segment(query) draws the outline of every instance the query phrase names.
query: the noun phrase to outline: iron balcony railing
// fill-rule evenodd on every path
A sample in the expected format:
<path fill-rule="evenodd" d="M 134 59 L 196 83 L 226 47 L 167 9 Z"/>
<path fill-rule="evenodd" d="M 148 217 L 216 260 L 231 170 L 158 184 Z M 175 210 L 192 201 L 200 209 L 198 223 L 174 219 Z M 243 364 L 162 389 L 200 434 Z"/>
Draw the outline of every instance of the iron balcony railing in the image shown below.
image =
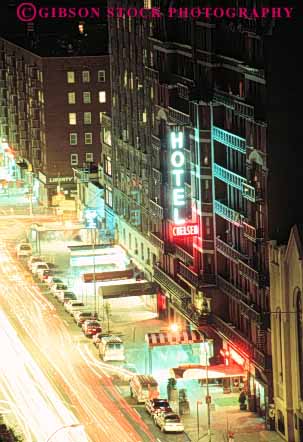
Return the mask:
<path fill-rule="evenodd" d="M 254 120 L 254 106 L 241 102 L 235 101 L 235 113 L 249 120 Z"/>
<path fill-rule="evenodd" d="M 162 270 L 159 266 L 155 265 L 154 266 L 154 272 L 153 276 L 156 282 L 158 283 L 166 290 L 172 295 L 180 301 L 190 298 L 190 294 L 185 290 L 170 276 L 166 274 L 164 270 Z"/>
<path fill-rule="evenodd" d="M 194 264 L 193 263 L 193 256 L 187 251 L 180 246 L 178 245 L 176 245 L 175 252 L 175 256 L 179 259 L 184 263 L 190 265 Z"/>
<path fill-rule="evenodd" d="M 169 117 L 170 119 L 175 121 L 180 124 L 185 125 L 191 124 L 190 123 L 190 116 L 176 109 L 169 107 L 168 106 L 169 113 Z"/>
<path fill-rule="evenodd" d="M 213 140 L 219 142 L 224 145 L 240 152 L 244 154 L 246 153 L 246 140 L 243 138 L 226 131 L 215 126 L 213 126 L 212 130 L 212 134 Z"/>
<path fill-rule="evenodd" d="M 231 342 L 239 351 L 244 353 L 244 356 L 257 365 L 263 369 L 270 369 L 272 364 L 271 363 L 271 357 L 265 354 L 259 350 L 245 337 L 241 333 L 237 331 L 235 326 L 231 324 L 226 322 L 222 319 L 216 315 L 212 314 L 211 317 L 212 325 L 214 325 L 219 334 Z"/>
<path fill-rule="evenodd" d="M 250 185 L 245 182 L 243 182 L 241 192 L 242 190 L 242 196 L 248 200 L 254 202 L 256 201 L 256 194 L 255 189 L 254 187 Z"/>
<path fill-rule="evenodd" d="M 231 259 L 235 262 L 237 262 L 240 260 L 246 260 L 248 257 L 240 252 L 234 247 L 222 240 L 221 238 L 217 237 L 216 242 L 216 249 L 223 255 Z"/>
<path fill-rule="evenodd" d="M 252 226 L 246 222 L 243 221 L 242 223 L 243 229 L 243 235 L 254 242 L 256 241 L 256 228 L 253 226 Z"/>
<path fill-rule="evenodd" d="M 238 225 L 240 225 L 242 221 L 243 215 L 233 209 L 232 209 L 220 202 L 216 200 L 215 201 L 215 213 L 223 218 L 228 220 L 229 221 Z"/>
<path fill-rule="evenodd" d="M 221 91 L 215 91 L 213 96 L 215 101 L 220 104 L 221 104 L 229 108 L 234 109 L 235 107 L 235 103 L 233 98 L 228 94 L 226 94 Z"/>
<path fill-rule="evenodd" d="M 162 251 L 164 251 L 165 245 L 164 240 L 162 239 L 158 236 L 159 234 L 153 232 L 149 232 L 149 238 L 151 243 Z"/>
<path fill-rule="evenodd" d="M 213 170 L 214 176 L 224 182 L 242 191 L 243 185 L 246 181 L 246 179 L 235 173 L 230 171 L 227 169 L 215 163 L 214 162 Z"/>
<path fill-rule="evenodd" d="M 150 211 L 152 215 L 157 217 L 161 219 L 163 219 L 163 212 L 164 214 L 163 208 L 162 206 L 158 204 L 154 201 L 150 199 L 149 201 Z"/>
<path fill-rule="evenodd" d="M 259 280 L 259 273 L 247 264 L 240 260 L 239 261 L 238 265 L 239 273 L 240 274 L 247 278 L 251 281 L 257 284 Z"/>

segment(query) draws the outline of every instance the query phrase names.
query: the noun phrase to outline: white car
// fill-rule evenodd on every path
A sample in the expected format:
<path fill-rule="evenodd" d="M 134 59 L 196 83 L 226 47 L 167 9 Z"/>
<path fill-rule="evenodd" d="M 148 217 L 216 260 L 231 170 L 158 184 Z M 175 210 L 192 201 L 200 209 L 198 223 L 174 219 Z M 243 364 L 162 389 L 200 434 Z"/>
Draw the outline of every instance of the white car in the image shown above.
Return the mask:
<path fill-rule="evenodd" d="M 31 256 L 27 262 L 28 269 L 31 271 L 32 270 L 32 266 L 36 263 L 39 262 L 44 262 L 42 257 L 38 256 Z"/>
<path fill-rule="evenodd" d="M 54 275 L 50 275 L 47 279 L 46 282 L 49 288 L 50 287 L 51 289 L 51 286 L 57 283 L 62 283 L 63 285 L 63 281 L 61 279 Z"/>
<path fill-rule="evenodd" d="M 31 244 L 23 242 L 23 243 L 18 244 L 16 247 L 16 253 L 19 260 L 19 258 L 23 258 L 30 257 L 32 254 L 32 248 Z"/>
<path fill-rule="evenodd" d="M 62 292 L 68 290 L 68 288 L 66 284 L 62 283 L 54 283 L 50 288 L 51 293 L 57 298 L 60 292 Z"/>
<path fill-rule="evenodd" d="M 80 309 L 85 307 L 85 304 L 82 302 L 78 300 L 71 300 L 64 304 L 64 306 L 65 310 L 69 313 L 72 314 L 72 312 Z"/>
<path fill-rule="evenodd" d="M 32 274 L 37 276 L 38 272 L 44 270 L 49 270 L 49 268 L 46 262 L 37 262 L 32 265 L 32 269 L 31 270 Z"/>
<path fill-rule="evenodd" d="M 59 302 L 63 303 L 68 301 L 69 300 L 75 300 L 77 299 L 76 295 L 72 292 L 67 290 L 63 290 L 63 291 L 58 292 L 57 298 Z"/>
<path fill-rule="evenodd" d="M 180 417 L 175 413 L 162 411 L 154 414 L 154 420 L 156 424 L 160 429 L 163 432 L 184 432 L 184 426 L 180 419 Z"/>

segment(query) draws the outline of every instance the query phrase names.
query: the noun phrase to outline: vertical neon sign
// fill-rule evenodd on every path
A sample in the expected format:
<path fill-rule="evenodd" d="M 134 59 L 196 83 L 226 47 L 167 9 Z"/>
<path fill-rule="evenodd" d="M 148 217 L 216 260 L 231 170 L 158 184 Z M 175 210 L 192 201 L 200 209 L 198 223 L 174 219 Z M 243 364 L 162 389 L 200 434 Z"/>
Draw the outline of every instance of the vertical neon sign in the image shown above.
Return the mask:
<path fill-rule="evenodd" d="M 185 198 L 184 177 L 185 156 L 184 153 L 184 136 L 183 132 L 171 132 L 170 136 L 171 146 L 171 155 L 170 159 L 172 180 L 172 214 L 173 220 L 175 224 L 184 224 L 186 220 L 181 217 L 181 211 L 185 208 L 186 204 Z"/>

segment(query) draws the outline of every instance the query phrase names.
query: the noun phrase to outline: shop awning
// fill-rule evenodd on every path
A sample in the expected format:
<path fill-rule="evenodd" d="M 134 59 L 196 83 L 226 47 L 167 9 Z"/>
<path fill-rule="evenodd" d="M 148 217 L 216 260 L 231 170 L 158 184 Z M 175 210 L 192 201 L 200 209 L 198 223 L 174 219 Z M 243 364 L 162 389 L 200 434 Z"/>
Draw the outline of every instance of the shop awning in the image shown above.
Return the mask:
<path fill-rule="evenodd" d="M 205 337 L 202 334 L 195 330 L 191 331 L 171 332 L 153 333 L 149 333 L 145 335 L 145 339 L 149 347 L 165 346 L 170 345 L 181 345 L 201 343 L 205 341 Z"/>
<path fill-rule="evenodd" d="M 244 376 L 245 374 L 244 369 L 236 364 L 234 364 L 227 366 L 223 364 L 219 364 L 217 365 L 209 366 L 207 371 L 206 366 L 198 365 L 188 365 L 170 369 L 170 377 L 177 379 L 208 379 L 218 379 L 235 377 Z"/>
<path fill-rule="evenodd" d="M 135 296 L 152 295 L 157 293 L 159 289 L 158 284 L 144 280 L 137 281 L 133 280 L 130 282 L 126 283 L 127 280 L 122 280 L 120 281 L 112 281 L 107 285 L 99 286 L 98 290 L 98 294 L 104 298 L 102 299 L 119 298 L 124 297 Z"/>

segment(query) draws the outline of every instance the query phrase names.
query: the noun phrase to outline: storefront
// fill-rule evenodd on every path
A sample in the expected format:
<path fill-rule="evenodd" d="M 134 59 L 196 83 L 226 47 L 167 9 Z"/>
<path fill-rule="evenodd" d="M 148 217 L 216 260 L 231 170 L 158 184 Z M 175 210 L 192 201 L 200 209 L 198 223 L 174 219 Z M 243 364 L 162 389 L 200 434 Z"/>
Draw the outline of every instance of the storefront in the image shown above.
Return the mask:
<path fill-rule="evenodd" d="M 56 198 L 59 194 L 62 195 L 65 200 L 74 200 L 75 195 L 74 192 L 76 187 L 74 183 L 74 177 L 65 177 L 61 176 L 53 177 L 48 177 L 40 171 L 37 178 L 39 184 L 37 185 L 38 189 L 38 197 L 39 203 L 47 207 L 56 206 Z"/>

